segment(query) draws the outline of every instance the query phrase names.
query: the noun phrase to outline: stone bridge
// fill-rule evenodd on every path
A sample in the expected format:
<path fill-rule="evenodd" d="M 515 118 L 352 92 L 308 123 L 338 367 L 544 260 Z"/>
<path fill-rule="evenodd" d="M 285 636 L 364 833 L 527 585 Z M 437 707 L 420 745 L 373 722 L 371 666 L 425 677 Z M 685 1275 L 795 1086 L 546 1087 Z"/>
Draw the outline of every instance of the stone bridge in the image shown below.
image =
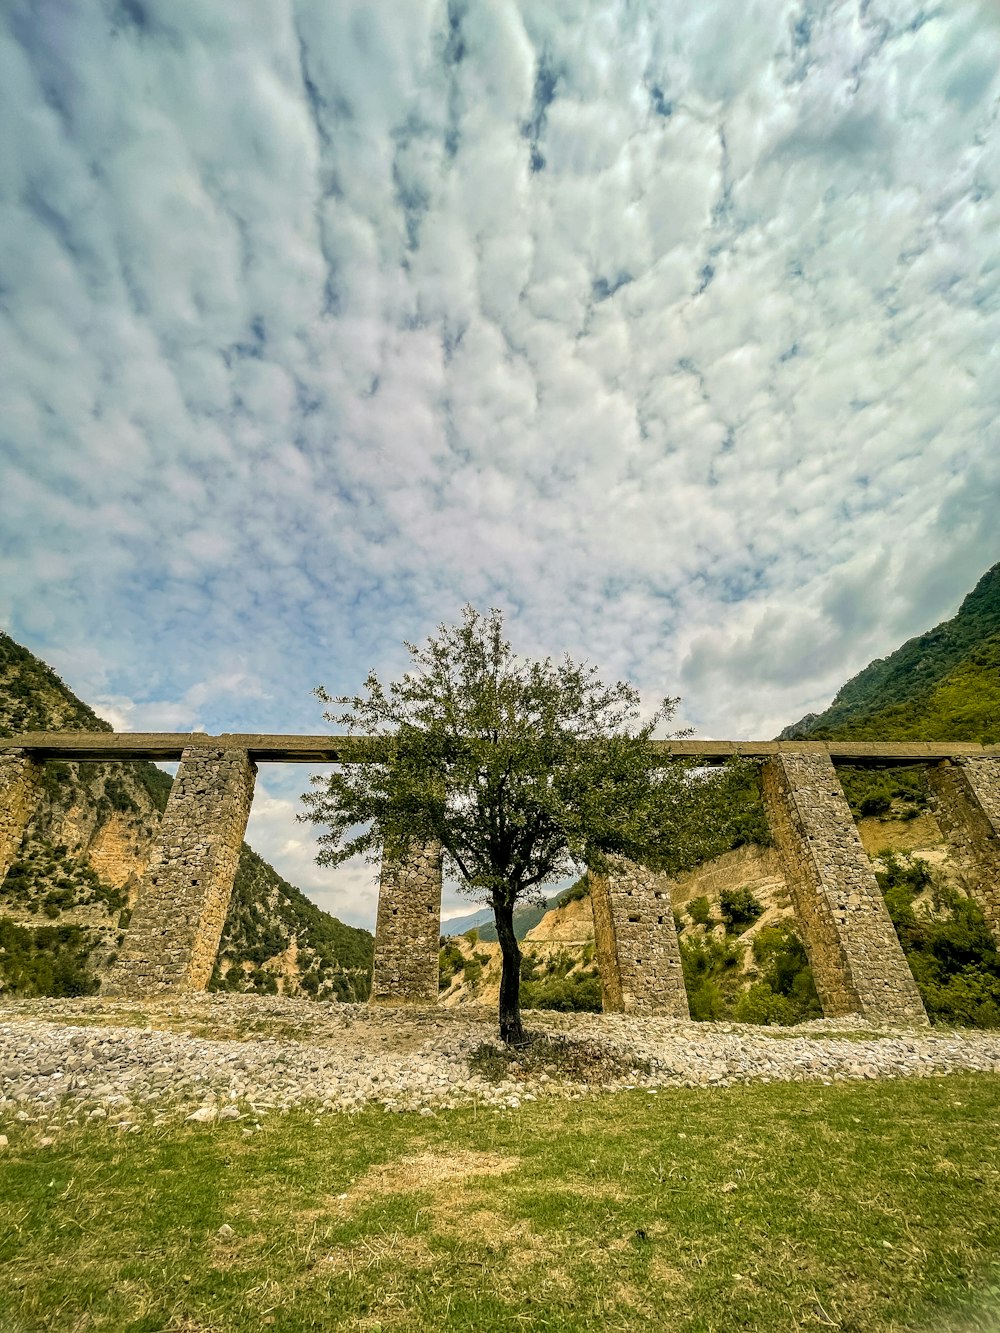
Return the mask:
<path fill-rule="evenodd" d="M 927 766 L 936 815 L 995 937 L 1000 944 L 1000 747 L 961 743 L 751 742 L 679 740 L 650 743 L 655 761 L 685 757 L 710 766 L 738 755 L 762 760 L 765 805 L 826 1016 L 857 1014 L 870 1020 L 903 1025 L 926 1023 L 925 1013 L 837 777 L 836 765 Z M 40 794 L 40 768 L 47 759 L 103 761 L 181 761 L 120 954 L 104 989 L 111 994 L 141 997 L 206 988 L 214 965 L 245 832 L 258 762 L 351 762 L 356 750 L 350 737 L 59 732 L 0 739 L 0 881 L 5 876 Z M 668 878 L 618 858 L 604 876 L 591 876 L 596 943 L 606 1009 L 688 1016 Z M 432 1003 L 437 999 L 442 860 L 439 847 L 420 847 L 406 864 L 382 864 L 376 931 L 372 1003 Z"/>

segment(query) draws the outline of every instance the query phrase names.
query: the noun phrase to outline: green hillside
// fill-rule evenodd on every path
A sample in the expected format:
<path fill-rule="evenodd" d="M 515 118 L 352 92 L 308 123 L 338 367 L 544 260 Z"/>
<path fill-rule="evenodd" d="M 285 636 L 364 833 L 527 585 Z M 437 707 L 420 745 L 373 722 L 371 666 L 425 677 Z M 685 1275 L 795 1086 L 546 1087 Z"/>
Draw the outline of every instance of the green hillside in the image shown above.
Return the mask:
<path fill-rule="evenodd" d="M 820 714 L 808 716 L 781 732 L 781 739 L 857 739 L 869 737 L 888 740 L 933 739 L 973 740 L 988 744 L 1000 740 L 1000 563 L 985 573 L 953 618 L 908 641 L 885 659 L 877 659 L 841 688 L 830 707 Z"/>

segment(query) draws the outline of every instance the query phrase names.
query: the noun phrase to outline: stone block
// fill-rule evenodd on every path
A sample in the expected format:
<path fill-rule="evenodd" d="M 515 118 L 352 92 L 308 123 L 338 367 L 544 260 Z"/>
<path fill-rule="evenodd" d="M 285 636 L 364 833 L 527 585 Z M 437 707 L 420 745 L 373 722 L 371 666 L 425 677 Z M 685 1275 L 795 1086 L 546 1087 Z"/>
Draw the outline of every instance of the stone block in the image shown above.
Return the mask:
<path fill-rule="evenodd" d="M 970 894 L 981 907 L 992 934 L 1000 946 L 1000 758 L 977 758 L 942 762 L 928 770 L 932 801 L 939 824 L 949 842 Z"/>
<path fill-rule="evenodd" d="M 128 931 L 116 964 L 104 987 L 105 994 L 146 997 L 174 992 L 205 990 L 212 973 L 235 878 L 252 799 L 256 770 L 244 751 L 196 746 L 185 749 L 140 888 Z"/>
<path fill-rule="evenodd" d="M 439 960 L 443 855 L 439 844 L 429 843 L 413 848 L 408 858 L 400 863 L 384 857 L 381 872 L 375 939 L 373 976 L 370 1002 L 375 1005 L 436 1004 L 439 991 Z"/>
<path fill-rule="evenodd" d="M 816 986 L 825 1016 L 859 1014 L 872 1021 L 904 1025 L 927 1024 L 926 1014 L 830 757 L 813 752 L 777 755 L 763 766 L 763 790 L 770 826 L 784 869 L 790 895 L 802 928 Z"/>
<path fill-rule="evenodd" d="M 601 977 L 603 1006 L 605 1012 L 631 1012 L 668 1015 L 679 1018 L 690 1017 L 675 926 L 669 879 L 622 857 L 611 857 L 607 874 L 590 873 L 596 952 Z"/>

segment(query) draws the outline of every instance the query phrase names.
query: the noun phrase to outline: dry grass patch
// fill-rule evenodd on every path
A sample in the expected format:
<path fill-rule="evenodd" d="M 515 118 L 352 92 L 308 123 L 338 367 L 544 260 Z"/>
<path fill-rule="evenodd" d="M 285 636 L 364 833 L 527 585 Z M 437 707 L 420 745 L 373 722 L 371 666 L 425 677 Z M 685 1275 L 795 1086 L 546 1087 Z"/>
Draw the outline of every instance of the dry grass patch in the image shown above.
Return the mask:
<path fill-rule="evenodd" d="M 348 1192 L 344 1204 L 348 1206 L 360 1200 L 387 1194 L 397 1194 L 431 1190 L 437 1193 L 443 1186 L 463 1182 L 472 1177 L 486 1177 L 504 1175 L 520 1166 L 520 1158 L 482 1152 L 459 1150 L 450 1154 L 425 1153 L 404 1157 L 396 1161 L 373 1166 Z"/>
<path fill-rule="evenodd" d="M 316 1260 L 317 1269 L 353 1276 L 390 1265 L 404 1267 L 408 1270 L 417 1270 L 433 1265 L 435 1258 L 423 1237 L 404 1235 L 397 1231 L 390 1234 L 370 1235 L 350 1244 L 336 1246 L 322 1254 Z"/>

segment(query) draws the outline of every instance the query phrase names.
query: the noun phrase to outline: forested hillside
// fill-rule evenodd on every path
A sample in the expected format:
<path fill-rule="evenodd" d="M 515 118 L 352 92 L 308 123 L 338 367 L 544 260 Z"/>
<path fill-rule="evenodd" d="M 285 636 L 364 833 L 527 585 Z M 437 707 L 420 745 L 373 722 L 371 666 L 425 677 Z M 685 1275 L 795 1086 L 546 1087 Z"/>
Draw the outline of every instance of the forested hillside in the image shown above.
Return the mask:
<path fill-rule="evenodd" d="M 121 941 L 173 779 L 151 763 L 49 763 L 45 765 L 42 800 L 0 891 L 0 991 L 21 994 L 85 994 L 95 992 Z M 349 927 L 321 910 L 244 844 L 212 987 L 245 991 L 300 993 L 321 998 L 365 999 L 369 990 L 374 941 L 369 932 Z M 0 736 L 36 730 L 112 730 L 47 665 L 0 632 Z"/>

